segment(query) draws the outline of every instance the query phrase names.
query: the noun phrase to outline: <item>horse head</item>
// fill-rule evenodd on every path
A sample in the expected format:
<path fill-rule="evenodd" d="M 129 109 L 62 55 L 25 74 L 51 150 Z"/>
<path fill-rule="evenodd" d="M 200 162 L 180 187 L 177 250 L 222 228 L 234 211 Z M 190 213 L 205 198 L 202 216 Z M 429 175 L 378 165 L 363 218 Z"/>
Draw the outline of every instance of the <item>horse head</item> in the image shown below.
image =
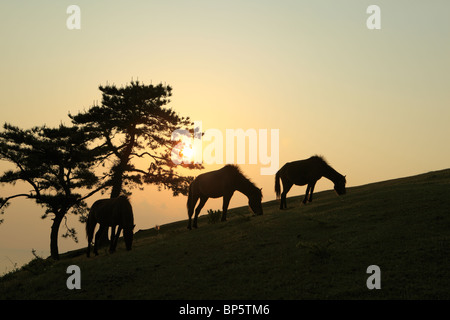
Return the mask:
<path fill-rule="evenodd" d="M 346 182 L 346 178 L 347 177 L 343 176 L 341 178 L 334 182 L 334 188 L 338 195 L 342 195 L 346 194 L 346 187 L 345 189 Z"/>
<path fill-rule="evenodd" d="M 262 203 L 261 205 L 262 199 L 262 187 L 261 189 L 257 188 L 255 188 L 255 190 L 249 197 L 249 205 L 251 209 L 255 215 L 261 215 L 263 214 Z"/>

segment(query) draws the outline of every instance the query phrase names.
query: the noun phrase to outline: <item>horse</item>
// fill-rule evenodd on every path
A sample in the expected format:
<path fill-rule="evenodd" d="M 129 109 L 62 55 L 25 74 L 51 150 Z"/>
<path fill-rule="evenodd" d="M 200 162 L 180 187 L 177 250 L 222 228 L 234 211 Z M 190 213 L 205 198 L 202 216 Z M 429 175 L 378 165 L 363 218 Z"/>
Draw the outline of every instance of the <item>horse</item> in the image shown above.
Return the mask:
<path fill-rule="evenodd" d="M 109 253 L 113 253 L 115 250 L 119 236 L 122 230 L 127 250 L 131 250 L 133 238 L 134 220 L 132 208 L 131 204 L 126 196 L 119 196 L 118 198 L 104 199 L 97 200 L 92 206 L 90 210 L 86 225 L 86 232 L 88 240 L 87 257 L 90 257 L 90 251 L 96 225 L 98 223 L 100 226 L 95 236 L 94 254 L 98 256 L 98 245 L 102 235 L 108 232 L 109 226 L 112 229 Z M 117 234 L 115 231 L 117 225 L 118 227 Z"/>
<path fill-rule="evenodd" d="M 338 195 L 342 195 L 346 193 L 345 185 L 346 183 L 346 177 L 342 175 L 335 170 L 320 156 L 316 155 L 304 160 L 300 160 L 286 163 L 276 174 L 275 179 L 275 192 L 278 200 L 281 194 L 280 208 L 281 209 L 287 208 L 286 199 L 287 194 L 293 185 L 307 185 L 305 197 L 302 201 L 305 205 L 307 201 L 312 202 L 312 196 L 316 182 L 323 176 L 330 180 L 334 183 L 334 188 Z M 280 178 L 283 184 L 283 193 L 280 189 Z"/>
<path fill-rule="evenodd" d="M 262 215 L 263 211 L 261 203 L 262 197 L 262 190 L 256 186 L 247 178 L 244 175 L 236 165 L 227 165 L 220 169 L 204 173 L 196 177 L 194 181 L 190 184 L 187 205 L 189 221 L 188 222 L 188 229 L 191 229 L 192 216 L 195 208 L 195 216 L 193 220 L 193 227 L 197 229 L 197 219 L 200 212 L 209 198 L 218 198 L 223 197 L 223 213 L 220 221 L 226 221 L 226 216 L 229 203 L 232 196 L 236 190 L 247 196 L 249 203 L 251 209 L 255 215 Z M 199 206 L 195 207 L 200 198 Z"/>

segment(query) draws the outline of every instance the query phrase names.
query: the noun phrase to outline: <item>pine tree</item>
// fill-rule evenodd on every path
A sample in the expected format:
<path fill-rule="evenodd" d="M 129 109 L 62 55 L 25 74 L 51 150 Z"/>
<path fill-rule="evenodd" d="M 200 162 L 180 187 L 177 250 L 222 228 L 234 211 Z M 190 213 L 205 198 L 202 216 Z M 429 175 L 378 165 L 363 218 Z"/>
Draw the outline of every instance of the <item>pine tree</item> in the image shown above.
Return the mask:
<path fill-rule="evenodd" d="M 160 84 L 155 86 L 142 84 L 138 81 L 133 82 L 129 85 L 119 88 L 114 85 L 98 86 L 102 94 L 102 102 L 100 106 L 94 105 L 87 111 L 74 115 L 68 114 L 75 125 L 82 127 L 84 131 L 96 136 L 100 140 L 99 145 L 109 151 L 104 163 L 112 163 L 109 167 L 109 185 L 111 189 L 110 198 L 118 197 L 121 193 L 130 194 L 130 190 L 136 187 L 142 188 L 143 184 L 152 184 L 172 190 L 174 196 L 180 194 L 187 194 L 188 187 L 193 178 L 189 176 L 183 176 L 175 170 L 177 166 L 171 161 L 171 151 L 176 142 L 171 140 L 172 134 L 176 129 L 185 128 L 191 131 L 193 124 L 188 117 L 180 117 L 170 108 L 164 106 L 170 102 L 172 87 Z M 190 169 L 199 169 L 203 166 L 196 164 L 189 164 L 184 166 Z"/>
<path fill-rule="evenodd" d="M 20 193 L 0 198 L 0 211 L 2 215 L 12 199 L 22 197 L 34 200 L 38 204 L 45 208 L 45 213 L 42 218 L 53 215 L 50 239 L 50 250 L 52 258 L 59 259 L 58 244 L 58 234 L 61 223 L 67 213 L 82 214 L 86 212 L 87 206 L 84 200 L 102 189 L 104 185 L 99 185 L 99 179 L 94 172 L 94 166 L 102 155 L 100 148 L 89 149 L 90 136 L 78 128 L 61 125 L 57 128 L 37 127 L 28 130 L 24 130 L 9 124 L 4 124 L 4 131 L 0 133 L 0 160 L 8 161 L 14 165 L 14 169 L 4 172 L 0 177 L 0 183 L 13 185 L 19 181 L 25 182 L 33 188 L 28 193 Z M 65 236 L 73 237 L 77 241 L 75 230 L 68 228 Z M 91 191 L 84 195 L 80 193 L 87 188 Z"/>

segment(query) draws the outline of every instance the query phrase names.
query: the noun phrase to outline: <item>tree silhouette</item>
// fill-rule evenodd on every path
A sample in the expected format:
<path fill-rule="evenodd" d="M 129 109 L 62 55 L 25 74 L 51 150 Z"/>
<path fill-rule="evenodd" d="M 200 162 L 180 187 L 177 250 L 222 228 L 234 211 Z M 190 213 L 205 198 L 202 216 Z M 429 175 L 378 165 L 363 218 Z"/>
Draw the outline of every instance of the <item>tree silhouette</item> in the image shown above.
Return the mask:
<path fill-rule="evenodd" d="M 20 197 L 31 199 L 46 209 L 42 219 L 53 214 L 50 241 L 50 250 L 52 258 L 59 259 L 58 244 L 58 235 L 60 224 L 69 211 L 74 214 L 82 214 L 88 208 L 84 200 L 105 187 L 98 185 L 99 181 L 93 170 L 98 159 L 102 154 L 100 148 L 89 149 L 88 144 L 91 137 L 77 127 L 69 127 L 61 125 L 57 128 L 37 127 L 27 130 L 23 130 L 9 124 L 4 124 L 4 131 L 0 133 L 0 160 L 8 161 L 14 165 L 14 169 L 4 172 L 0 177 L 0 183 L 13 184 L 21 180 L 33 188 L 27 193 L 20 193 L 0 198 L 0 211 L 2 215 L 12 199 Z M 75 229 L 68 229 L 64 236 L 70 236 L 77 240 Z M 87 188 L 91 191 L 87 194 L 81 196 L 80 191 Z"/>
<path fill-rule="evenodd" d="M 172 109 L 164 106 L 170 102 L 172 87 L 160 84 L 155 86 L 142 84 L 138 81 L 133 82 L 129 85 L 118 88 L 114 85 L 98 86 L 102 94 L 102 106 L 94 105 L 86 112 L 81 112 L 76 115 L 69 115 L 75 125 L 82 127 L 84 131 L 88 132 L 100 140 L 99 146 L 109 151 L 102 165 L 109 163 L 110 172 L 106 172 L 111 190 L 110 198 L 118 197 L 122 193 L 129 194 L 131 189 L 137 187 L 142 188 L 143 184 L 152 184 L 172 190 L 174 196 L 181 194 L 187 194 L 189 183 L 194 179 L 190 176 L 184 176 L 176 172 L 176 166 L 171 159 L 171 151 L 176 142 L 171 139 L 172 134 L 176 129 L 185 128 L 192 131 L 193 123 L 187 118 L 178 116 Z M 189 164 L 184 166 L 190 169 L 199 169 L 204 167 L 197 164 Z"/>
<path fill-rule="evenodd" d="M 180 141 L 172 141 L 172 133 L 178 129 L 188 129 L 191 133 L 193 124 L 188 118 L 180 117 L 170 108 L 163 107 L 169 102 L 172 88 L 161 84 L 154 86 L 132 82 L 127 87 L 118 88 L 114 85 L 100 86 L 103 98 L 101 106 L 93 106 L 87 111 L 74 115 L 68 114 L 75 126 L 69 127 L 62 125 L 54 129 L 43 126 L 25 130 L 8 124 L 4 124 L 4 131 L 0 133 L 0 159 L 14 164 L 14 169 L 4 172 L 0 177 L 0 183 L 13 184 L 21 180 L 33 187 L 28 193 L 20 193 L 0 198 L 0 214 L 3 214 L 12 199 L 20 197 L 31 199 L 47 209 L 42 219 L 54 214 L 50 240 L 51 257 L 59 258 L 58 247 L 58 234 L 61 223 L 68 212 L 84 216 L 87 212 L 87 205 L 84 200 L 101 190 L 111 189 L 110 198 L 118 197 L 121 193 L 130 194 L 132 189 L 136 187 L 142 188 L 143 184 L 152 184 L 172 190 L 173 195 L 186 194 L 193 177 L 181 175 L 175 171 L 177 166 L 171 161 L 171 151 Z M 191 169 L 203 169 L 202 165 L 190 163 L 182 166 Z M 65 236 L 71 236 L 76 240 L 76 230 L 68 228 Z M 102 166 L 107 170 L 100 175 L 96 169 Z M 90 190 L 87 194 L 81 195 L 86 189 Z"/>

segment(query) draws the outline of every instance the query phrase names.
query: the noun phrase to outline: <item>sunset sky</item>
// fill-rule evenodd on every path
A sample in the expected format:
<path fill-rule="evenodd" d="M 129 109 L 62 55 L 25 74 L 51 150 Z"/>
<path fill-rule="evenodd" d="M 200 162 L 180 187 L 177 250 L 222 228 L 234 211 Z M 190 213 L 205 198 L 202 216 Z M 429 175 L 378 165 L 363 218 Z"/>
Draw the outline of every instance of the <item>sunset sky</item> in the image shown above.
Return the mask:
<path fill-rule="evenodd" d="M 319 154 L 323 155 L 334 169 L 347 176 L 348 187 L 442 169 L 450 167 L 450 2 L 446 0 L 418 1 L 253 0 L 103 1 L 20 1 L 0 2 L 0 96 L 1 120 L 23 128 L 46 124 L 50 127 L 69 122 L 68 113 L 76 113 L 102 101 L 98 86 L 108 83 L 122 86 L 135 79 L 147 84 L 163 83 L 174 87 L 170 106 L 181 115 L 202 122 L 202 130 L 217 129 L 225 134 L 226 129 L 279 129 L 279 165 Z M 0 229 L 0 275 L 15 263 L 20 264 L 32 259 L 31 248 L 44 257 L 49 255 L 50 219 L 42 220 L 43 209 L 29 200 L 14 199 L 5 214 Z M 171 192 L 159 192 L 151 186 L 131 197 L 135 212 L 136 230 L 149 228 L 169 222 L 186 219 L 186 197 L 173 198 Z M 275 199 L 274 176 L 260 174 L 260 163 L 253 165 L 241 165 L 242 169 L 263 191 L 265 201 Z M 78 231 L 79 243 L 64 239 L 59 240 L 60 252 L 86 246 L 84 230 L 77 217 L 69 216 L 68 225 Z M 81 30 L 68 30 L 66 8 L 73 3 L 81 8 Z M 366 25 L 368 5 L 377 4 L 381 10 L 381 30 L 369 30 Z M 0 195 L 7 196 L 28 186 L 0 186 Z M 246 205 L 247 199 L 237 192 L 231 201 L 230 207 Z M 324 178 L 316 185 L 316 191 L 331 189 L 333 184 Z M 209 200 L 202 213 L 210 208 L 221 209 L 221 200 Z M 293 187 L 288 196 L 303 194 L 306 187 Z M 223 165 L 207 165 L 204 171 L 215 170 Z M 0 161 L 1 173 L 11 165 Z"/>

